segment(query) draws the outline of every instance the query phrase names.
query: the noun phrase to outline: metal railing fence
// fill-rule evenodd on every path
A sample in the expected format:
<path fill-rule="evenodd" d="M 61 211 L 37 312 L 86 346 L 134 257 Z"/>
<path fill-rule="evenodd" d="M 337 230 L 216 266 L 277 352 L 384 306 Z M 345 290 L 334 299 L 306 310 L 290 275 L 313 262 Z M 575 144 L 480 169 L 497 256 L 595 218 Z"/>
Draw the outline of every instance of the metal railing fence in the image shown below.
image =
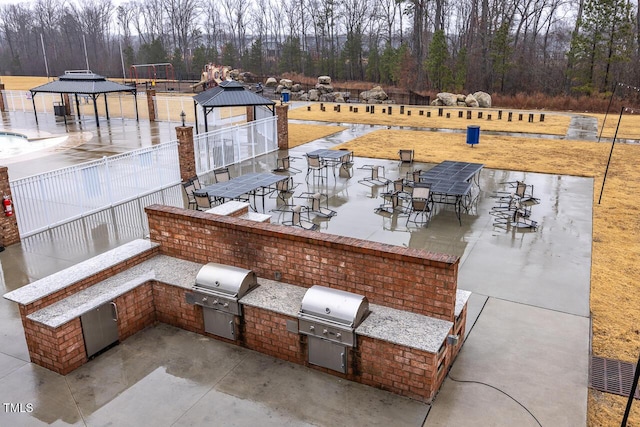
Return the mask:
<path fill-rule="evenodd" d="M 161 144 L 37 175 L 16 180 L 10 182 L 21 239 L 28 236 L 95 213 L 151 194 L 180 183 L 178 151 L 178 141 L 172 141 Z"/>
<path fill-rule="evenodd" d="M 223 167 L 274 151 L 278 149 L 277 134 L 277 117 L 272 116 L 240 125 L 216 130 L 194 136 L 194 147 L 196 166 L 196 173 L 200 175 L 208 173 L 219 167 Z"/>

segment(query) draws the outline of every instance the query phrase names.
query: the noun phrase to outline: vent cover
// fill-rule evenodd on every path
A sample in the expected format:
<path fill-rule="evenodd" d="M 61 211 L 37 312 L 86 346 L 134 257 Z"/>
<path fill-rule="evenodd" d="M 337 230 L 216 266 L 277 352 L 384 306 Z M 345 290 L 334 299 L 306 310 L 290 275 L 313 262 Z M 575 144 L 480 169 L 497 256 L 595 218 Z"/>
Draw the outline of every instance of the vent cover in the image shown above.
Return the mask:
<path fill-rule="evenodd" d="M 612 359 L 608 359 L 591 355 L 589 378 L 590 387 L 600 391 L 629 397 L 628 396 L 633 382 L 635 368 L 635 364 Z M 634 399 L 640 399 L 640 392 L 637 387 L 634 394 Z"/>

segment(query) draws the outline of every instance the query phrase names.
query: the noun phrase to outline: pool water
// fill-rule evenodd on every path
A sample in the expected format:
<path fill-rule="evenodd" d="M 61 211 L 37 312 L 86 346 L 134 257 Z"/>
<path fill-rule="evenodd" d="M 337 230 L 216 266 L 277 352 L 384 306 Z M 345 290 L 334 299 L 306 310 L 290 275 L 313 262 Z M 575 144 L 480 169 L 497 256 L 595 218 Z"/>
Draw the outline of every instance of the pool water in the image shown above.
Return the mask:
<path fill-rule="evenodd" d="M 61 143 L 60 138 L 47 138 L 30 140 L 24 135 L 16 133 L 0 131 L 0 159 L 5 159 L 29 153 L 53 146 Z"/>

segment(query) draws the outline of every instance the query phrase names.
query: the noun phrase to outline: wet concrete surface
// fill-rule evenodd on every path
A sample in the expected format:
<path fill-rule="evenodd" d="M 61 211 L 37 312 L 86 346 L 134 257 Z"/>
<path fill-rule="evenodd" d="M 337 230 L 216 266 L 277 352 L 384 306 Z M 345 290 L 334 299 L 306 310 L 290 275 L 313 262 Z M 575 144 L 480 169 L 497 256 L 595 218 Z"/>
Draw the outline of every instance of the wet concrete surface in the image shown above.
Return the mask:
<path fill-rule="evenodd" d="M 360 167 L 366 164 L 384 165 L 386 178 L 393 179 L 414 168 L 427 169 L 430 164 L 401 165 L 396 161 L 357 158 L 349 175 L 335 178 L 330 170 L 327 181 L 305 183 L 304 153 L 319 148 L 329 148 L 369 130 L 358 125 L 340 133 L 288 151 L 299 159 L 292 165 L 303 171 L 294 175 L 297 196 L 304 191 L 321 191 L 329 195 L 329 207 L 339 213 L 330 220 L 315 219 L 323 232 L 460 255 L 459 288 L 473 291 L 468 307 L 467 340 L 453 366 L 452 378 L 479 381 L 507 392 L 548 425 L 584 425 L 586 416 L 586 383 L 588 372 L 589 315 L 588 311 L 591 231 L 592 179 L 492 170 L 482 170 L 477 200 L 459 222 L 451 207 L 438 207 L 428 227 L 407 225 L 405 216 L 375 214 L 384 187 L 358 183 L 370 173 Z M 0 425 L 210 425 L 225 419 L 221 425 L 393 425 L 401 426 L 462 425 L 531 425 L 530 415 L 520 405 L 485 385 L 454 382 L 448 378 L 432 406 L 416 402 L 164 325 L 146 329 L 65 377 L 29 363 L 17 306 L 3 299 L 0 304 L 0 401 L 34 403 L 33 413 L 0 413 Z M 0 292 L 4 293 L 140 236 L 134 225 L 116 227 L 99 218 L 34 236 L 0 253 L 1 280 Z M 535 185 L 535 196 L 542 200 L 532 211 L 532 218 L 540 223 L 539 231 L 523 233 L 495 227 L 489 211 L 495 200 L 490 196 L 517 178 Z M 232 168 L 232 175 L 273 169 L 280 151 Z M 287 219 L 287 213 L 272 212 L 272 223 Z M 266 212 L 278 206 L 275 198 L 266 198 Z M 306 200 L 293 197 L 296 204 L 304 204 Z"/>

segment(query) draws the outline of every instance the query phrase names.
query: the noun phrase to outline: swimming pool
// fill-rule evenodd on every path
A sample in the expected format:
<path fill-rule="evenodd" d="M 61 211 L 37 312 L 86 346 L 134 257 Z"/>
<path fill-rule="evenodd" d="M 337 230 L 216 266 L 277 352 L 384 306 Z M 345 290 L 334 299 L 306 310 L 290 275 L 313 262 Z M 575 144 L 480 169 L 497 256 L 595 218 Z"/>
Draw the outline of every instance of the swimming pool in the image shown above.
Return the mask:
<path fill-rule="evenodd" d="M 29 153 L 56 145 L 63 141 L 65 137 L 40 138 L 30 139 L 25 135 L 16 132 L 0 131 L 0 159 L 5 159 Z"/>

